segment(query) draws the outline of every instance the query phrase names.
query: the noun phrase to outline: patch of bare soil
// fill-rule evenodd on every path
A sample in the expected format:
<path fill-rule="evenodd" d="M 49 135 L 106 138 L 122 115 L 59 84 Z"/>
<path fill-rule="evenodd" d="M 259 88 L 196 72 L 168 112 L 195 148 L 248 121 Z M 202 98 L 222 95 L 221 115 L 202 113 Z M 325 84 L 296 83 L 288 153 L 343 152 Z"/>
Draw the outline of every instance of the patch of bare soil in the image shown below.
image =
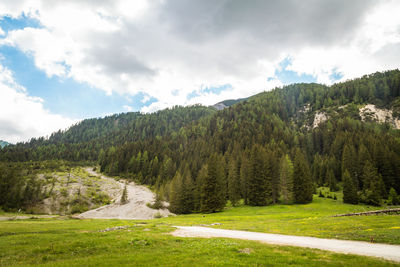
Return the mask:
<path fill-rule="evenodd" d="M 120 201 L 125 184 L 121 182 L 118 182 L 120 187 L 119 193 L 114 196 L 114 203 L 91 210 L 83 213 L 77 217 L 82 218 L 114 219 L 151 219 L 159 217 L 164 217 L 174 215 L 166 208 L 157 210 L 148 207 L 147 203 L 154 203 L 155 199 L 155 195 L 151 190 L 144 186 L 138 185 L 132 182 L 127 185 L 127 193 L 128 191 L 127 203 L 123 204 Z M 100 176 L 103 179 L 108 179 L 115 180 L 104 175 L 100 175 L 89 168 L 85 170 L 92 175 Z"/>

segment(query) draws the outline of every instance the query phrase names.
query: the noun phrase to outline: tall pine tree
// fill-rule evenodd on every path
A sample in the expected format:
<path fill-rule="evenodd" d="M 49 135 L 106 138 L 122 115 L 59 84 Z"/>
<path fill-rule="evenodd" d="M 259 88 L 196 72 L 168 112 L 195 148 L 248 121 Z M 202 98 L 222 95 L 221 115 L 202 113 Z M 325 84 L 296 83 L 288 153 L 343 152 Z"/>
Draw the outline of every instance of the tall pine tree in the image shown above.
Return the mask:
<path fill-rule="evenodd" d="M 240 177 L 238 165 L 236 160 L 232 159 L 231 159 L 229 163 L 228 176 L 228 196 L 230 201 L 233 206 L 237 205 L 240 199 Z"/>
<path fill-rule="evenodd" d="M 249 183 L 249 190 L 248 194 L 249 204 L 253 206 L 261 206 L 269 204 L 272 200 L 272 189 L 270 169 L 269 164 L 268 155 L 266 151 L 262 146 L 258 145 L 254 145 L 252 149 L 250 160 L 251 171 L 248 183 Z"/>
<path fill-rule="evenodd" d="M 342 178 L 343 184 L 343 202 L 345 203 L 354 204 L 358 204 L 358 200 L 357 185 L 355 179 L 351 177 L 348 171 L 346 169 L 345 171 Z"/>
<path fill-rule="evenodd" d="M 313 185 L 312 181 L 311 174 L 308 164 L 302 152 L 298 148 L 295 155 L 294 168 L 294 173 L 293 177 L 294 189 L 294 199 L 296 203 L 302 204 L 312 202 L 313 194 Z"/>
<path fill-rule="evenodd" d="M 208 160 L 208 165 L 207 169 L 208 171 L 207 175 L 203 180 L 201 191 L 201 211 L 207 213 L 221 211 L 225 205 L 225 190 L 224 181 L 225 179 L 224 174 L 224 170 L 221 158 L 218 154 L 214 153 Z"/>
<path fill-rule="evenodd" d="M 280 162 L 280 172 L 279 176 L 280 184 L 279 182 L 280 193 L 283 203 L 286 204 L 291 203 L 293 200 L 293 164 L 288 155 L 283 155 Z"/>

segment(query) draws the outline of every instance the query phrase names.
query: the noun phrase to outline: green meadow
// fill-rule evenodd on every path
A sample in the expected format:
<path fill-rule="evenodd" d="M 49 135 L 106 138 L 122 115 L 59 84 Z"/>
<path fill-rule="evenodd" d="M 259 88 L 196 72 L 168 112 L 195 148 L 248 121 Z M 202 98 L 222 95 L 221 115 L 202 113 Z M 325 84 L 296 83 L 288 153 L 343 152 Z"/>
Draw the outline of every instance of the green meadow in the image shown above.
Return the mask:
<path fill-rule="evenodd" d="M 146 221 L 122 220 L 81 220 L 64 217 L 45 219 L 9 220 L 0 221 L 0 266 L 27 266 L 31 265 L 52 266 L 220 266 L 289 266 L 396 266 L 395 263 L 374 258 L 333 253 L 320 250 L 262 244 L 257 242 L 218 238 L 211 239 L 174 237 L 168 234 L 174 230 L 173 225 L 203 225 L 218 224 L 210 227 L 246 230 L 263 232 L 370 241 L 371 236 L 377 242 L 400 244 L 400 215 L 385 215 L 342 217 L 331 217 L 335 214 L 373 210 L 377 207 L 344 204 L 339 200 L 314 197 L 313 203 L 304 205 L 278 205 L 263 207 L 250 207 L 246 206 L 228 207 L 224 212 L 212 214 L 192 214 Z M 104 230 L 123 225 L 122 229 Z"/>
<path fill-rule="evenodd" d="M 224 212 L 208 214 L 192 214 L 160 219 L 158 220 L 172 225 L 209 225 L 216 228 L 242 230 L 271 233 L 328 238 L 368 241 L 373 241 L 379 243 L 400 244 L 400 215 L 385 215 L 387 214 L 365 216 L 333 217 L 333 215 L 367 211 L 381 209 L 383 207 L 378 207 L 362 205 L 343 204 L 341 200 L 341 194 L 335 193 L 339 196 L 337 201 L 329 198 L 321 198 L 315 195 L 312 203 L 301 205 L 273 205 L 265 207 L 258 207 L 242 206 L 231 208 L 227 208 Z M 218 225 L 210 225 L 214 223 Z"/>

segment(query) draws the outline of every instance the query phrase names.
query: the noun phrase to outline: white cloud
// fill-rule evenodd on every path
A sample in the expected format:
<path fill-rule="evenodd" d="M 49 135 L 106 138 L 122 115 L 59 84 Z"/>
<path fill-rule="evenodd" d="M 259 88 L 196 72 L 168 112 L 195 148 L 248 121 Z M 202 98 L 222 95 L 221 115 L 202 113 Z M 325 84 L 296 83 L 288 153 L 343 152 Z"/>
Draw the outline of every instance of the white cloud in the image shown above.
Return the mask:
<path fill-rule="evenodd" d="M 131 106 L 125 105 L 124 104 L 123 108 L 125 111 L 130 112 L 133 110 Z"/>
<path fill-rule="evenodd" d="M 5 34 L 4 30 L 0 27 L 0 36 L 4 36 Z"/>
<path fill-rule="evenodd" d="M 0 139 L 15 143 L 15 142 L 26 141 L 33 137 L 46 136 L 57 130 L 66 128 L 72 125 L 76 121 L 59 115 L 53 114 L 44 109 L 41 98 L 29 96 L 26 91 L 25 88 L 16 83 L 11 72 L 0 64 Z"/>
<path fill-rule="evenodd" d="M 33 56 L 36 66 L 51 76 L 69 77 L 107 92 L 133 95 L 143 91 L 146 100 L 153 97 L 159 100 L 142 109 L 146 112 L 178 104 L 212 104 L 223 99 L 245 97 L 282 84 L 274 78 L 267 83 L 267 77 L 273 77 L 280 61 L 289 55 L 293 63 L 287 68 L 297 72 L 314 75 L 320 83 L 332 83 L 330 76 L 333 71 L 343 73 L 343 80 L 379 70 L 399 67 L 399 43 L 400 21 L 398 1 L 386 1 L 346 0 L 324 1 L 309 0 L 305 1 L 258 1 L 244 2 L 239 0 L 223 1 L 188 1 L 154 0 L 150 1 L 100 0 L 43 1 L 27 0 L 3 0 L 0 4 L 0 16 L 6 14 L 17 17 L 24 13 L 39 20 L 43 27 L 39 29 L 27 28 L 10 32 L 0 44 L 14 46 Z M 229 83 L 233 89 L 216 94 L 200 92 L 201 86 L 216 87 Z M 200 96 L 188 100 L 187 95 L 192 92 L 199 92 Z"/>
<path fill-rule="evenodd" d="M 329 76 L 335 71 L 341 73 L 343 76 L 342 80 L 352 79 L 360 76 L 378 71 L 383 71 L 398 68 L 400 67 L 400 18 L 399 14 L 400 6 L 400 1 L 382 1 L 379 6 L 369 12 L 368 13 L 363 24 L 355 34 L 353 38 L 345 45 L 338 44 L 331 47 L 304 47 L 295 54 L 292 55 L 292 64 L 287 68 L 299 73 L 310 74 L 316 77 L 318 82 L 329 84 L 333 82 Z"/>

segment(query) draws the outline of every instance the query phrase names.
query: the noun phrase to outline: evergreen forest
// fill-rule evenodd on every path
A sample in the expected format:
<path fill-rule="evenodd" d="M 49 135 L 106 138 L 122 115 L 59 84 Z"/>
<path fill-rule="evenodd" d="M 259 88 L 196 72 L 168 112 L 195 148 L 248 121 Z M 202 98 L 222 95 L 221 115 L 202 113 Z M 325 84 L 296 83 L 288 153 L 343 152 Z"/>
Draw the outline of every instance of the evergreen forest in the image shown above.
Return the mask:
<path fill-rule="evenodd" d="M 391 110 L 394 120 L 400 118 L 400 70 L 384 71 L 328 86 L 314 83 L 293 84 L 261 93 L 239 101 L 224 101 L 229 107 L 219 111 L 214 108 L 197 105 L 185 107 L 178 106 L 149 114 L 134 112 L 118 114 L 106 117 L 84 120 L 64 131 L 55 132 L 49 137 L 34 138 L 27 142 L 0 148 L 0 206 L 6 209 L 18 209 L 29 203 L 40 201 L 42 193 L 33 173 L 45 165 L 67 164 L 88 165 L 98 164 L 102 173 L 122 177 L 150 186 L 157 192 L 159 197 L 170 202 L 170 210 L 178 214 L 221 211 L 228 204 L 235 206 L 242 202 L 247 205 L 262 206 L 275 204 L 310 203 L 317 187 L 328 186 L 332 192 L 343 190 L 343 201 L 350 204 L 365 203 L 370 205 L 399 204 L 400 180 L 400 131 L 389 123 L 378 123 L 371 117 L 361 118 L 359 110 L 367 104 L 372 104 L 381 109 Z M 315 126 L 316 114 L 323 114 L 327 119 Z"/>

